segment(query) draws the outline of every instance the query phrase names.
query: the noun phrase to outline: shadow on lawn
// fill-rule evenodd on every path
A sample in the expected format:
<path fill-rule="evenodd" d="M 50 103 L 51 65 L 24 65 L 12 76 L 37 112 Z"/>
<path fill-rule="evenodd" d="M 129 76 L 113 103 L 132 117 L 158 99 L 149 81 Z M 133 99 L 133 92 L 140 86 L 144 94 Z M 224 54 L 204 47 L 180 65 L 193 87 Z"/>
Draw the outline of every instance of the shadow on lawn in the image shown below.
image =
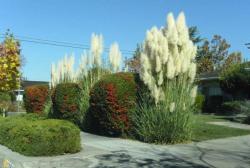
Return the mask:
<path fill-rule="evenodd" d="M 171 168 L 207 168 L 209 167 L 200 164 L 194 163 L 190 161 L 182 159 L 170 154 L 162 153 L 158 154 L 158 158 L 157 159 L 151 158 L 144 158 L 146 159 L 134 158 L 133 156 L 129 155 L 127 151 L 123 150 L 121 151 L 115 151 L 111 154 L 100 155 L 95 157 L 99 160 L 99 164 L 94 168 L 104 168 L 119 167 L 124 168 L 137 167 L 158 168 L 164 167 Z"/>

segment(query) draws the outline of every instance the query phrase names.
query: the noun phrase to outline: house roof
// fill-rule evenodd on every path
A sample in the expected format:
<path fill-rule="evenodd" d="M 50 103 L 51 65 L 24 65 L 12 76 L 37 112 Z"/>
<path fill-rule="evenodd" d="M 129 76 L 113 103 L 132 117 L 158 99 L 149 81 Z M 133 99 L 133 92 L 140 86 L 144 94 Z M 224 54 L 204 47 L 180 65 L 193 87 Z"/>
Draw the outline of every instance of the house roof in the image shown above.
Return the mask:
<path fill-rule="evenodd" d="M 212 72 L 207 72 L 199 74 L 197 78 L 199 81 L 208 80 L 215 80 L 219 79 L 219 71 L 214 71 Z"/>
<path fill-rule="evenodd" d="M 25 80 L 21 82 L 21 89 L 24 89 L 29 86 L 38 85 L 49 85 L 49 82 L 45 81 L 31 81 Z"/>

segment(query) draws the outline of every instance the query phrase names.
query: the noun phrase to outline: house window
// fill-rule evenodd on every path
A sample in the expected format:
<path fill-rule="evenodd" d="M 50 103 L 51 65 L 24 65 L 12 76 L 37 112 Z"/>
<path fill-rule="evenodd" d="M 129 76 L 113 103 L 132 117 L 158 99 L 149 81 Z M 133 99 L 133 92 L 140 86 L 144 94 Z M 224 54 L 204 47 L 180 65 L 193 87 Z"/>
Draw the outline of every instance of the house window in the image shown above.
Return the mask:
<path fill-rule="evenodd" d="M 209 88 L 209 96 L 211 96 L 222 95 L 222 91 L 221 88 L 217 87 L 213 87 Z"/>

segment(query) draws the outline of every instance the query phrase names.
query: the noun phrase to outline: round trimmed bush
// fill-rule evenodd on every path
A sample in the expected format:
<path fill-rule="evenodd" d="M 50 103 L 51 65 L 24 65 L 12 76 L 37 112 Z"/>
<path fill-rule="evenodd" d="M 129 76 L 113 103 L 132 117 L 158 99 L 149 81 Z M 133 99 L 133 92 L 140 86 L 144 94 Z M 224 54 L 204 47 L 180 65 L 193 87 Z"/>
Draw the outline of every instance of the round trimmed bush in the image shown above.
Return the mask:
<path fill-rule="evenodd" d="M 114 74 L 107 75 L 95 84 L 90 93 L 90 114 L 94 117 L 94 122 L 91 124 L 95 126 L 96 131 L 103 134 L 116 136 L 123 135 L 127 134 L 130 128 L 131 124 L 129 115 L 135 110 L 136 104 L 136 100 L 137 86 L 135 80 L 135 74 L 131 73 L 118 73 Z"/>
<path fill-rule="evenodd" d="M 35 86 L 30 86 L 25 89 L 24 98 L 25 108 L 28 113 L 35 113 L 42 114 L 43 112 L 44 106 L 49 97 L 49 89 L 48 85 L 33 85 Z"/>
<path fill-rule="evenodd" d="M 28 156 L 46 156 L 57 155 L 67 153 L 75 153 L 81 150 L 80 138 L 80 132 L 79 128 L 72 123 L 64 120 L 47 119 L 40 117 L 35 116 L 35 114 L 29 115 L 3 118 L 0 118 L 0 144 L 4 145 L 12 150 Z"/>
<path fill-rule="evenodd" d="M 81 119 L 80 106 L 80 102 L 81 90 L 78 84 L 74 83 L 61 83 L 60 85 L 59 83 L 53 91 L 52 97 L 53 107 L 53 115 L 55 118 L 68 120 L 78 125 L 80 124 Z"/>

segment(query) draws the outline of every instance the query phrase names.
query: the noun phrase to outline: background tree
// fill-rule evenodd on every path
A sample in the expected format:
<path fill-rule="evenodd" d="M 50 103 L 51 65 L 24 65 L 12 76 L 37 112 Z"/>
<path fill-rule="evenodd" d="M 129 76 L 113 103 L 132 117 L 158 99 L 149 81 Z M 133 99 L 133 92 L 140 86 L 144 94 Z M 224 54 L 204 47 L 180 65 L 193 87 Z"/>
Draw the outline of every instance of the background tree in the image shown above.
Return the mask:
<path fill-rule="evenodd" d="M 241 62 L 242 57 L 240 52 L 234 52 L 229 54 L 229 52 L 230 44 L 224 39 L 219 35 L 214 35 L 212 40 L 211 41 L 205 40 L 202 45 L 198 48 L 196 59 L 197 63 L 197 69 L 198 73 L 209 72 L 216 71 L 220 71 L 222 70 L 231 64 L 238 62 Z"/>
<path fill-rule="evenodd" d="M 133 72 L 139 72 L 140 70 L 140 54 L 142 50 L 142 46 L 139 44 L 137 44 L 137 47 L 134 53 L 132 58 L 128 59 L 125 63 L 128 67 L 128 71 Z"/>
<path fill-rule="evenodd" d="M 21 64 L 20 57 L 20 45 L 18 41 L 11 35 L 7 33 L 5 39 L 0 45 L 0 92 L 5 92 L 13 90 L 19 88 L 20 84 L 20 68 Z"/>
<path fill-rule="evenodd" d="M 197 26 L 192 26 L 190 27 L 189 28 L 189 35 L 190 39 L 193 43 L 197 45 L 198 44 L 204 40 L 199 34 L 199 32 Z"/>
<path fill-rule="evenodd" d="M 226 70 L 226 69 L 231 67 L 229 66 L 235 65 L 233 64 L 238 64 L 242 63 L 242 56 L 241 52 L 232 52 L 232 53 L 228 55 L 228 56 L 223 64 L 222 70 Z"/>

